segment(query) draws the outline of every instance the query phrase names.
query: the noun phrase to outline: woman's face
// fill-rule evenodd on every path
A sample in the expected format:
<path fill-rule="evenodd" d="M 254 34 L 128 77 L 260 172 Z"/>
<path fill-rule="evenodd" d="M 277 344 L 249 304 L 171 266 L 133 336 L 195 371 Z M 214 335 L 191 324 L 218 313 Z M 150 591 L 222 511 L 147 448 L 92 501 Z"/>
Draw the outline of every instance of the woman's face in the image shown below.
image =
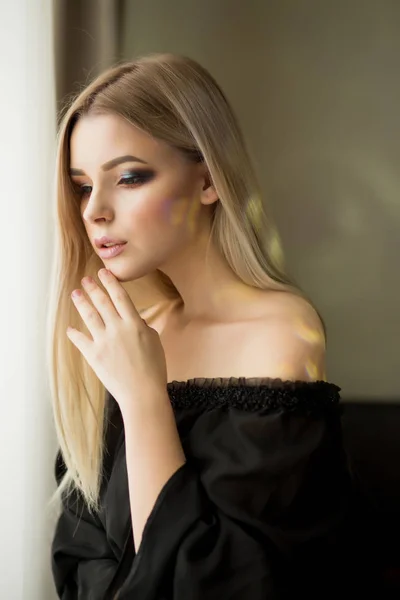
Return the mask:
<path fill-rule="evenodd" d="M 166 263 L 176 259 L 186 245 L 196 237 L 206 226 L 209 215 L 205 213 L 205 186 L 204 165 L 191 162 L 177 150 L 139 130 L 116 115 L 92 115 L 81 118 L 74 127 L 70 140 L 71 177 L 80 197 L 82 218 L 89 238 L 95 251 L 99 253 L 94 240 L 105 236 L 127 242 L 122 253 L 112 258 L 101 259 L 120 281 L 131 281 L 152 272 Z"/>

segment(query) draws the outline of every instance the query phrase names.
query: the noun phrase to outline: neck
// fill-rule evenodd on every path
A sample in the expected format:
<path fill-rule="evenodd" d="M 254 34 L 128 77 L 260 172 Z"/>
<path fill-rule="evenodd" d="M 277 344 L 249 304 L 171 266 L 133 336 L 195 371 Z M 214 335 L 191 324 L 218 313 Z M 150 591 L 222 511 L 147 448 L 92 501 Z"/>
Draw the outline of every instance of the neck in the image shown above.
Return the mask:
<path fill-rule="evenodd" d="M 235 274 L 226 261 L 209 241 L 209 231 L 194 238 L 177 258 L 160 267 L 161 271 L 169 277 L 180 295 L 179 308 L 180 319 L 183 324 L 195 321 L 220 321 L 227 317 L 229 308 L 239 293 L 250 289 Z"/>

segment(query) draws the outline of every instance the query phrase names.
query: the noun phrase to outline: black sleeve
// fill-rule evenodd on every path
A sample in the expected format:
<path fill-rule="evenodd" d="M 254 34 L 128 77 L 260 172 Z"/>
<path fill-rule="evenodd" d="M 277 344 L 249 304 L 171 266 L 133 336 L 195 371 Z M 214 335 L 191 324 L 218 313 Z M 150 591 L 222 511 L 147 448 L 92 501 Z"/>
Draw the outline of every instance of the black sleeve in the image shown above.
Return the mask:
<path fill-rule="evenodd" d="M 217 408 L 199 416 L 183 446 L 189 459 L 167 482 L 159 496 L 144 529 L 141 546 L 117 595 L 118 600 L 144 599 L 150 600 L 268 600 L 298 597 L 299 590 L 304 591 L 308 598 L 339 598 L 343 595 L 342 578 L 348 574 L 353 550 L 347 534 L 352 502 L 352 485 L 342 441 L 339 410 L 333 409 L 312 415 L 280 409 L 251 411 Z"/>

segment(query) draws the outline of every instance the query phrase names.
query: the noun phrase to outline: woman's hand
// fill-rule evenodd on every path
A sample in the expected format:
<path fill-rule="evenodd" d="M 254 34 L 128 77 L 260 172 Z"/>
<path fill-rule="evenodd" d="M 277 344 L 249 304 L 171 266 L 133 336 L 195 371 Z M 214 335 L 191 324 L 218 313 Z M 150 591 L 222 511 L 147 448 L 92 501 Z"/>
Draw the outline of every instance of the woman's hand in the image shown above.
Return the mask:
<path fill-rule="evenodd" d="M 126 291 L 112 273 L 106 269 L 102 269 L 97 273 L 108 294 L 99 287 L 92 278 L 82 278 L 82 284 L 91 301 L 87 299 L 81 290 L 74 290 L 72 297 L 76 307 L 92 336 L 93 340 L 76 329 L 68 328 L 67 335 L 84 357 L 106 388 L 119 404 L 122 412 L 129 403 L 140 399 L 141 395 L 148 397 L 148 393 L 166 392 L 167 374 L 165 355 L 158 333 L 146 324 L 139 314 Z"/>

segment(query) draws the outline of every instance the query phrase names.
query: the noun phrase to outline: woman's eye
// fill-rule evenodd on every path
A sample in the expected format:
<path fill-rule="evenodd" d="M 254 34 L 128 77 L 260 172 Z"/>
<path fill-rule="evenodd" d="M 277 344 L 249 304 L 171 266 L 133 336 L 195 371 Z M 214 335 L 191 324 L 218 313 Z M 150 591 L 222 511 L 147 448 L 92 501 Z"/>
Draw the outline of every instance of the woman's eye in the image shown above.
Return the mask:
<path fill-rule="evenodd" d="M 136 173 L 131 173 L 133 174 L 126 175 L 120 179 L 119 184 L 126 185 L 131 186 L 129 185 L 134 185 L 142 183 L 150 179 L 152 175 L 148 174 Z"/>
<path fill-rule="evenodd" d="M 92 186 L 86 185 L 82 185 L 80 186 L 75 186 L 78 193 L 80 197 L 83 197 L 91 193 L 92 189 Z"/>

